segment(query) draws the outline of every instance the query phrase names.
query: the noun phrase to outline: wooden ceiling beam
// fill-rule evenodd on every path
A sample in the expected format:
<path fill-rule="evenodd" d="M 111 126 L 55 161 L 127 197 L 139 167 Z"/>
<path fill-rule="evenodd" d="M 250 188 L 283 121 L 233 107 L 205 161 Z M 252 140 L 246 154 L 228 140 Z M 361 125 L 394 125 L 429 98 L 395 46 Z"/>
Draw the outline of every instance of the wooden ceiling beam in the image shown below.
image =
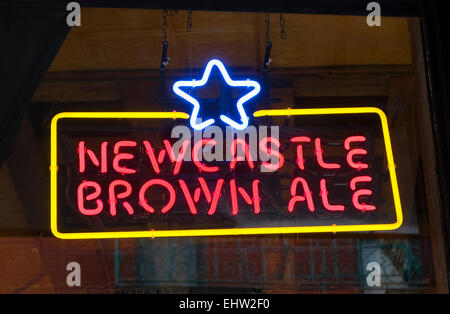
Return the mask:
<path fill-rule="evenodd" d="M 269 72 L 269 85 L 272 90 L 289 87 L 294 88 L 294 97 L 354 97 L 363 96 L 386 95 L 391 85 L 392 78 L 399 82 L 411 82 L 412 71 L 410 66 L 396 65 L 394 66 L 327 67 L 312 69 L 308 68 L 288 69 L 274 69 Z M 129 71 L 70 72 L 52 72 L 47 74 L 37 89 L 31 101 L 37 102 L 122 102 L 124 86 L 130 89 L 130 85 L 143 86 L 149 86 L 149 90 L 159 90 L 161 80 L 160 71 L 146 70 Z M 166 79 L 170 82 L 179 77 L 185 77 L 183 71 L 165 71 Z M 257 72 L 248 70 L 238 73 L 242 75 L 249 74 L 260 76 Z M 170 88 L 170 84 L 165 88 Z"/>

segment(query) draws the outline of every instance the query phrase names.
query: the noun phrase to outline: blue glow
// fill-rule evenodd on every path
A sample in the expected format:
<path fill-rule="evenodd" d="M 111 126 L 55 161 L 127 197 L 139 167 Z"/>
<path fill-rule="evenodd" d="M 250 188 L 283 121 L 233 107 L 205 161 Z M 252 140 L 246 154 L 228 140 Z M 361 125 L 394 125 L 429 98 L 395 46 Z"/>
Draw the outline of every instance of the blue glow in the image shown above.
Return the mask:
<path fill-rule="evenodd" d="M 260 92 L 260 85 L 258 82 L 251 80 L 232 80 L 229 75 L 224 65 L 220 60 L 212 59 L 207 64 L 201 80 L 181 81 L 174 82 L 173 89 L 174 93 L 189 102 L 194 106 L 190 119 L 191 127 L 196 130 L 201 130 L 213 124 L 216 121 L 212 118 L 200 123 L 197 123 L 198 114 L 200 109 L 200 103 L 194 98 L 179 88 L 182 87 L 200 87 L 205 85 L 209 78 L 213 66 L 216 66 L 227 84 L 232 87 L 253 87 L 253 89 L 238 100 L 236 104 L 240 117 L 242 123 L 238 123 L 224 115 L 220 115 L 221 120 L 232 127 L 239 130 L 244 130 L 248 125 L 249 119 L 243 107 L 243 104 L 255 96 Z"/>

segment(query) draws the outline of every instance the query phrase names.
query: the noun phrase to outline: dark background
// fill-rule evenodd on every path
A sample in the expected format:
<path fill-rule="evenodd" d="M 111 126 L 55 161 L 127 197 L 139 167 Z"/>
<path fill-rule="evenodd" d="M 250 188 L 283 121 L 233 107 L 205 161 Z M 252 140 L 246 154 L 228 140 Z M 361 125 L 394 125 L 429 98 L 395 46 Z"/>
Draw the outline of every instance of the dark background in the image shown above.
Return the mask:
<path fill-rule="evenodd" d="M 61 27 L 66 16 L 65 6 L 67 2 L 55 1 L 24 1 L 0 1 L 0 37 L 2 42 L 0 52 L 0 70 L 2 77 L 0 92 L 2 99 L 0 106 L 0 164 L 4 163 L 10 153 L 12 143 L 19 125 L 27 109 L 29 100 L 42 77 L 46 72 L 69 30 L 69 27 Z M 449 266 L 450 219 L 449 210 L 449 188 L 450 168 L 448 164 L 450 148 L 449 77 L 449 50 L 448 1 L 430 0 L 388 0 L 380 2 L 383 16 L 405 16 L 421 18 L 424 38 L 424 52 L 436 152 L 438 167 L 436 171 L 439 175 L 443 219 L 442 223 L 445 231 L 447 264 Z M 157 9 L 165 8 L 169 9 L 260 11 L 295 13 L 366 15 L 365 7 L 369 1 L 304 0 L 300 1 L 242 1 L 192 1 L 185 3 L 174 1 L 80 1 L 81 6 L 146 8 Z M 47 219 L 44 215 L 33 220 L 38 224 L 46 224 Z M 23 51 L 19 55 L 16 51 Z"/>

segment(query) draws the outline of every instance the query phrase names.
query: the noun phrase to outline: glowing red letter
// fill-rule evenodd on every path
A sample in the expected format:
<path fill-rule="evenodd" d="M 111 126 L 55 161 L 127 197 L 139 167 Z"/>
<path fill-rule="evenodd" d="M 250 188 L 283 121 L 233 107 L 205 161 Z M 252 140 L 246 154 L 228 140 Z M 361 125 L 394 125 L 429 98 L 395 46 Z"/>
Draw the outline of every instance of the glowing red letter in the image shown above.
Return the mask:
<path fill-rule="evenodd" d="M 317 158 L 317 160 L 320 166 L 325 169 L 339 169 L 340 167 L 340 165 L 335 163 L 328 163 L 324 162 L 323 157 L 323 151 L 321 147 L 321 140 L 320 138 L 316 138 L 315 141 L 315 151 Z"/>
<path fill-rule="evenodd" d="M 98 167 L 100 164 L 98 159 L 92 150 L 88 149 L 86 149 L 84 141 L 80 141 L 79 144 L 78 148 L 79 162 L 79 171 L 80 173 L 84 173 L 86 168 L 86 160 L 85 155 L 87 154 L 91 160 L 94 165 Z M 107 171 L 107 148 L 108 142 L 103 142 L 101 145 L 101 163 L 100 172 L 102 173 L 106 173 Z"/>
<path fill-rule="evenodd" d="M 128 197 L 132 193 L 132 189 L 131 184 L 124 180 L 113 180 L 109 186 L 109 196 L 110 212 L 112 216 L 116 216 L 117 210 L 117 199 L 122 199 Z M 131 205 L 126 201 L 125 200 L 122 204 L 129 214 L 131 215 L 135 212 L 134 211 Z M 116 194 L 115 190 L 116 186 L 121 186 L 125 187 L 125 191 L 120 193 L 116 195 Z"/>
<path fill-rule="evenodd" d="M 303 145 L 302 146 L 301 144 L 297 146 L 297 163 L 300 169 L 302 170 L 306 169 L 304 167 Z M 299 137 L 295 137 L 291 139 L 291 142 L 296 143 L 309 143 L 311 142 L 310 138 L 303 136 Z"/>
<path fill-rule="evenodd" d="M 296 202 L 302 202 L 306 200 L 308 208 L 311 212 L 315 212 L 315 209 L 312 197 L 312 193 L 309 188 L 307 181 L 304 178 L 298 177 L 296 178 L 295 178 L 291 185 L 290 192 L 292 197 L 289 202 L 288 206 L 288 210 L 289 212 L 293 212 Z M 297 195 L 297 186 L 299 182 L 300 184 L 301 182 L 304 193 L 304 195 Z"/>
<path fill-rule="evenodd" d="M 149 188 L 154 185 L 159 185 L 167 189 L 169 193 L 169 200 L 167 204 L 161 210 L 162 213 L 165 213 L 169 211 L 173 206 L 175 202 L 176 198 L 176 193 L 174 189 L 171 184 L 164 180 L 160 179 L 152 179 L 148 181 L 141 187 L 139 194 L 139 204 L 146 210 L 151 213 L 155 212 L 154 208 L 149 205 L 145 197 L 145 194 L 148 189 Z"/>
<path fill-rule="evenodd" d="M 259 144 L 260 150 L 267 154 L 274 156 L 276 159 L 276 163 L 273 164 L 269 162 L 263 161 L 262 163 L 262 167 L 263 169 L 267 169 L 270 171 L 275 171 L 279 169 L 283 166 L 284 162 L 284 158 L 282 154 L 279 152 L 280 142 L 275 138 L 270 137 L 266 137 L 261 140 Z M 277 150 L 273 151 L 272 150 L 270 145 L 268 148 L 268 142 L 272 142 L 277 148 Z"/>
<path fill-rule="evenodd" d="M 80 212 L 84 215 L 88 215 L 89 216 L 98 214 L 102 211 L 103 207 L 103 202 L 97 198 L 101 195 L 101 188 L 99 184 L 93 181 L 83 181 L 78 187 L 77 194 L 78 208 Z M 84 207 L 84 199 L 89 200 L 87 201 L 96 199 L 97 208 L 92 209 L 88 209 Z M 84 197 L 84 189 L 87 189 L 88 187 L 92 187 L 96 190 L 94 192 Z"/>
<path fill-rule="evenodd" d="M 173 150 L 168 140 L 164 140 L 163 142 L 168 152 L 169 157 L 172 163 L 175 162 L 175 165 L 173 170 L 173 174 L 175 175 L 179 173 L 181 166 L 182 163 L 188 147 L 191 141 L 187 140 L 183 141 L 182 145 L 179 150 L 179 153 L 176 159 L 176 161 L 173 152 Z"/>
<path fill-rule="evenodd" d="M 345 209 L 344 205 L 332 205 L 329 203 L 328 196 L 328 192 L 326 188 L 326 181 L 325 179 L 321 179 L 320 183 L 320 187 L 321 191 L 320 190 L 320 195 L 322 199 L 323 204 L 325 208 L 326 209 L 330 211 L 344 211 Z"/>
<path fill-rule="evenodd" d="M 156 158 L 154 149 L 148 141 L 143 141 L 144 147 L 145 145 L 147 155 L 155 172 L 159 175 L 160 171 L 159 164 L 163 163 L 166 153 L 167 149 L 167 154 L 171 163 L 175 163 L 175 166 L 173 170 L 173 174 L 178 174 L 188 146 L 190 142 L 187 140 L 183 142 L 181 147 L 177 158 L 175 159 L 173 151 L 170 143 L 167 139 L 163 141 L 165 149 L 161 149 L 158 155 L 158 158 Z"/>
<path fill-rule="evenodd" d="M 217 166 L 213 167 L 209 167 L 204 164 L 201 163 L 198 158 L 198 153 L 199 149 L 205 145 L 209 144 L 212 145 L 216 145 L 216 141 L 213 139 L 201 139 L 203 140 L 197 142 L 194 146 L 192 150 L 192 159 L 194 163 L 198 168 L 201 173 L 201 171 L 208 172 L 216 172 L 220 169 Z"/>
<path fill-rule="evenodd" d="M 350 143 L 355 142 L 365 142 L 366 138 L 363 136 L 350 136 L 345 140 L 344 145 L 345 149 L 348 151 L 346 159 L 349 166 L 355 169 L 361 170 L 362 169 L 366 169 L 368 168 L 368 164 L 357 162 L 355 163 L 353 160 L 353 156 L 356 155 L 366 155 L 367 151 L 364 149 L 350 149 Z"/>
<path fill-rule="evenodd" d="M 146 152 L 146 153 L 156 174 L 158 174 L 160 173 L 160 169 L 158 163 L 162 163 L 163 158 L 164 158 L 165 151 L 163 148 L 160 152 L 158 158 L 158 162 L 155 156 L 154 148 L 151 145 L 149 141 L 145 141 L 144 139 L 143 144 L 145 148 Z"/>
<path fill-rule="evenodd" d="M 230 187 L 232 206 L 232 215 L 237 215 L 238 211 L 237 189 L 247 204 L 251 205 L 253 204 L 254 209 L 254 213 L 256 214 L 260 213 L 260 204 L 259 189 L 258 185 L 260 180 L 254 180 L 252 183 L 252 189 L 253 197 L 251 198 L 247 192 L 241 187 L 236 188 L 236 184 L 235 179 L 230 179 Z"/>
<path fill-rule="evenodd" d="M 116 155 L 113 160 L 113 167 L 118 173 L 125 174 L 131 174 L 136 173 L 136 170 L 127 168 L 128 167 L 119 166 L 119 161 L 124 160 L 129 160 L 134 158 L 134 154 L 123 153 L 119 153 L 119 149 L 122 147 L 134 147 L 138 144 L 134 141 L 120 141 L 115 144 L 114 148 L 114 152 Z"/>
<path fill-rule="evenodd" d="M 359 201 L 359 197 L 365 195 L 369 196 L 372 195 L 372 191 L 368 189 L 361 189 L 356 191 L 355 192 L 356 188 L 356 184 L 362 182 L 371 182 L 372 178 L 369 176 L 359 176 L 361 177 L 356 177 L 351 180 L 350 184 L 350 188 L 354 191 L 355 191 L 354 193 L 352 197 L 352 202 L 355 208 L 362 211 L 371 211 L 376 210 L 376 207 L 372 205 L 368 205 L 364 203 L 360 203 Z"/>
<path fill-rule="evenodd" d="M 234 140 L 233 141 L 231 147 L 231 155 L 234 156 L 232 161 L 230 163 L 230 169 L 234 169 L 237 161 L 242 161 L 244 160 L 243 156 L 236 156 L 237 150 L 237 146 L 239 143 L 244 150 L 245 158 L 248 162 L 250 168 L 254 170 L 254 166 L 253 159 L 250 152 L 248 144 L 246 143 L 244 139 L 238 138 Z"/>
<path fill-rule="evenodd" d="M 215 213 L 218 203 L 218 201 L 221 195 L 221 190 L 224 183 L 224 179 L 219 179 L 216 184 L 216 187 L 212 195 L 208 187 L 204 178 L 200 177 L 198 179 L 201 188 L 196 188 L 194 192 L 194 197 L 192 198 L 191 194 L 184 180 L 180 179 L 179 183 L 188 204 L 191 214 L 197 214 L 197 209 L 194 203 L 198 203 L 200 199 L 200 194 L 202 190 L 204 194 L 206 199 L 206 201 L 211 205 L 207 214 L 212 215 Z"/>

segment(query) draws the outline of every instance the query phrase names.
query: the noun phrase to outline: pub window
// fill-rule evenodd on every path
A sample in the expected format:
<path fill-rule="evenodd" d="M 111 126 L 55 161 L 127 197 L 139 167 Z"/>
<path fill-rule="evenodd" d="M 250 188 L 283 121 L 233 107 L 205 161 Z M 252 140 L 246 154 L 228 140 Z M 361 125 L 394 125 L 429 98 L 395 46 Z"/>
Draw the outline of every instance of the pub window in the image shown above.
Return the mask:
<path fill-rule="evenodd" d="M 438 179 L 419 18 L 382 17 L 380 26 L 368 26 L 367 16 L 218 11 L 94 8 L 82 9 L 81 26 L 73 26 L 32 96 L 16 134 L 10 152 L 0 171 L 0 293 L 39 293 L 387 293 L 448 292 Z M 268 160 L 261 162 L 246 145 L 252 133 L 226 146 L 226 127 L 256 129 L 258 157 L 262 146 Z M 213 139 L 224 142 L 224 153 L 209 139 L 196 147 L 194 129 L 209 121 L 221 132 Z M 189 130 L 187 158 L 177 165 L 176 154 L 184 145 L 175 146 L 173 129 Z M 231 152 L 231 160 L 195 162 L 194 152 L 201 150 L 217 157 Z M 57 199 L 53 205 L 51 150 L 57 148 Z M 164 118 L 125 117 L 130 112 L 167 112 Z M 74 239 L 59 239 L 51 225 L 53 208 L 58 232 L 72 235 Z M 248 228 L 279 228 L 277 232 L 244 233 Z M 56 142 L 53 148 L 52 122 L 59 113 Z M 229 230 L 200 236 L 187 230 Z M 133 231 L 156 231 L 152 236 L 126 236 Z M 254 90 L 259 89 L 242 104 L 244 115 L 235 104 Z M 198 120 L 192 119 L 196 106 L 187 96 L 199 101 Z M 211 72 L 204 86 L 198 85 L 210 64 Z M 81 285 L 69 274 L 81 268 Z M 241 149 L 243 160 L 233 160 L 233 150 Z M 119 113 L 109 119 L 106 114 L 89 117 L 92 112 Z M 295 232 L 285 232 L 290 227 L 313 227 Z M 75 119 L 63 114 L 78 112 L 85 114 Z M 76 237 L 91 232 L 100 239 Z M 234 86 L 223 78 L 227 75 L 241 86 Z M 181 229 L 180 237 L 163 233 Z M 341 225 L 359 226 L 351 230 L 340 230 Z M 354 113 L 341 113 L 342 108 L 353 108 Z M 269 159 L 275 151 L 283 156 Z M 174 84 L 182 82 L 177 94 Z"/>

